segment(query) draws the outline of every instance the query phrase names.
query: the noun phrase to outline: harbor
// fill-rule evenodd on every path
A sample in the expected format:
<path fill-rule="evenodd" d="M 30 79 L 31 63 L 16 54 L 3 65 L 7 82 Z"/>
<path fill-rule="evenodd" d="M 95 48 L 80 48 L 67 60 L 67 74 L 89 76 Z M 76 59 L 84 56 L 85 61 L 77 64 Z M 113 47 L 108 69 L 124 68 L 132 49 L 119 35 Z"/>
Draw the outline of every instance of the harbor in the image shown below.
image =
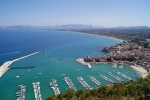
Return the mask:
<path fill-rule="evenodd" d="M 40 82 L 42 98 L 43 99 L 45 100 L 47 96 L 55 94 L 53 90 L 52 88 L 51 90 L 49 83 L 52 79 L 56 79 L 61 94 L 67 91 L 66 86 L 68 89 L 68 85 L 64 82 L 64 76 L 66 76 L 70 78 L 74 84 L 77 90 L 84 89 L 83 85 L 79 83 L 79 82 L 76 78 L 80 76 L 82 76 L 84 80 L 91 87 L 95 87 L 95 85 L 97 85 L 87 78 L 88 75 L 91 76 L 95 77 L 98 81 L 100 81 L 102 85 L 107 85 L 112 83 L 108 82 L 101 78 L 99 76 L 97 73 L 100 73 L 115 81 L 112 77 L 105 73 L 101 72 L 101 70 L 106 72 L 110 72 L 114 75 L 119 77 L 119 78 L 123 79 L 123 82 L 127 82 L 130 80 L 127 80 L 121 76 L 113 72 L 114 70 L 118 70 L 118 71 L 127 75 L 133 79 L 140 77 L 140 75 L 129 66 L 125 65 L 122 69 L 117 67 L 118 68 L 112 68 L 112 64 L 108 63 L 104 64 L 103 63 L 99 64 L 92 64 L 92 68 L 88 68 L 88 66 L 84 66 L 76 62 L 75 59 L 84 57 L 88 55 L 94 56 L 101 55 L 106 55 L 106 53 L 101 52 L 97 51 L 103 48 L 103 47 L 115 45 L 121 42 L 111 40 L 106 38 L 100 38 L 96 36 L 90 36 L 86 34 L 74 33 L 70 32 L 42 31 L 37 30 L 33 31 L 29 31 L 23 30 L 24 35 L 19 32 L 21 31 L 18 31 L 14 30 L 14 32 L 10 32 L 7 36 L 12 34 L 18 36 L 18 34 L 23 35 L 22 37 L 26 37 L 30 41 L 25 41 L 24 38 L 17 39 L 21 41 L 24 41 L 17 46 L 8 46 L 1 42 L 2 49 L 5 48 L 1 54 L 15 52 L 15 51 L 19 51 L 21 52 L 17 54 L 13 54 L 1 55 L 1 65 L 5 62 L 18 58 L 36 51 L 42 51 L 42 52 L 27 58 L 14 62 L 7 68 L 31 66 L 36 66 L 36 68 L 28 69 L 8 70 L 0 79 L 0 88 L 2 92 L 0 94 L 1 100 L 16 100 L 16 96 L 14 95 L 16 92 L 16 86 L 19 84 L 24 84 L 26 87 L 25 100 L 35 100 L 34 92 L 33 89 L 32 82 Z M 59 60 L 59 58 L 63 59 L 64 58 L 74 58 L 74 60 Z M 43 37 L 43 34 L 48 35 L 45 37 Z M 29 34 L 33 34 L 30 37 L 30 39 L 29 38 Z M 10 42 L 16 42 L 11 40 L 10 38 Z M 101 42 L 106 41 L 104 44 Z M 37 36 L 36 41 L 35 40 L 35 36 L 36 38 Z M 17 40 L 16 44 L 19 42 Z M 17 78 L 15 78 L 19 76 L 21 77 Z M 42 44 L 42 46 L 40 45 L 38 44 Z M 40 75 L 37 73 L 41 73 Z M 129 73 L 125 73 L 128 72 L 129 70 Z M 52 38 L 55 37 L 57 38 Z M 61 42 L 64 41 L 66 42 Z M 33 44 L 30 43 L 32 42 Z M 76 70 L 79 69 L 81 70 Z"/>

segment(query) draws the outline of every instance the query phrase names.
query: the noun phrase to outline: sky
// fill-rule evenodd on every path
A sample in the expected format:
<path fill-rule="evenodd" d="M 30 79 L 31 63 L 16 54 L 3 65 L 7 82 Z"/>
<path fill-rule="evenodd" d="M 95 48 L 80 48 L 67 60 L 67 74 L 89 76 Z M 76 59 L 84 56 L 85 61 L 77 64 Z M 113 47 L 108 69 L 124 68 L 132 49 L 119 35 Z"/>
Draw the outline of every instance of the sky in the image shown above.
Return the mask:
<path fill-rule="evenodd" d="M 97 26 L 113 27 L 120 26 L 149 26 L 150 28 L 150 0 L 0 0 L 0 26 L 4 26 L 23 25 L 46 26 L 60 25 L 69 24 L 81 24 Z"/>

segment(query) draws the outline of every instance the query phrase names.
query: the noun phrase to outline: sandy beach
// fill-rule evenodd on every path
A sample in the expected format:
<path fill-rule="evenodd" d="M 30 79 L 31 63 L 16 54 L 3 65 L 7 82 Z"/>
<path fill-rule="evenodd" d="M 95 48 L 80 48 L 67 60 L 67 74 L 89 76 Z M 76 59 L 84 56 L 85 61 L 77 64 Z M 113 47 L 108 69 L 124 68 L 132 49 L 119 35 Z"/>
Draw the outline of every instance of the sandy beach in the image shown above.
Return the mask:
<path fill-rule="evenodd" d="M 108 36 L 100 35 L 93 34 L 87 33 L 83 33 L 81 32 L 79 33 L 86 34 L 97 36 L 108 38 L 115 40 L 117 40 L 123 42 L 123 40 L 121 39 L 116 38 Z"/>
<path fill-rule="evenodd" d="M 144 79 L 148 74 L 147 70 L 144 69 L 144 68 L 136 66 L 131 65 L 130 67 L 139 72 Z"/>

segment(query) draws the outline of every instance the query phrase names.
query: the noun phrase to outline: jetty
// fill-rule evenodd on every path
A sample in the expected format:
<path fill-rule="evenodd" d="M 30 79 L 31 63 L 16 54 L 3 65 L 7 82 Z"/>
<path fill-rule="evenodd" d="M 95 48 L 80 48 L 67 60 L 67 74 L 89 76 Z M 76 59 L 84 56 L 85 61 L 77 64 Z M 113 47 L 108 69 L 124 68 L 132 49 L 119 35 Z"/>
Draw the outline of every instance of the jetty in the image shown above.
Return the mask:
<path fill-rule="evenodd" d="M 55 79 L 52 79 L 49 84 L 50 84 L 50 85 L 54 92 L 56 96 L 61 93 L 60 92 L 60 91 L 58 87 L 57 82 Z"/>
<path fill-rule="evenodd" d="M 116 70 L 114 72 L 123 77 L 129 80 L 130 81 L 133 79 L 124 74 Z"/>
<path fill-rule="evenodd" d="M 26 86 L 22 85 L 18 85 L 17 88 L 18 91 L 14 94 L 18 97 L 17 100 L 24 100 L 25 98 Z"/>
<path fill-rule="evenodd" d="M 113 81 L 107 77 L 99 73 L 98 73 L 100 77 L 109 82 L 114 83 L 114 81 Z"/>
<path fill-rule="evenodd" d="M 79 58 L 75 60 L 82 65 L 88 66 L 88 68 L 91 68 L 91 64 L 87 62 L 85 62 L 83 58 Z"/>
<path fill-rule="evenodd" d="M 35 52 L 33 53 L 22 57 L 9 61 L 5 62 L 4 64 L 0 66 L 0 77 L 2 77 L 6 72 L 9 68 L 8 67 L 13 63 L 17 61 L 28 57 L 34 55 L 38 53 L 41 53 L 39 52 Z"/>
<path fill-rule="evenodd" d="M 74 89 L 76 91 L 77 90 L 75 86 L 74 85 L 74 84 L 69 77 L 64 77 L 64 80 L 70 89 Z"/>
<path fill-rule="evenodd" d="M 120 82 L 122 82 L 124 81 L 120 78 L 116 76 L 115 76 L 110 72 L 108 72 L 108 75 L 114 78 Z"/>
<path fill-rule="evenodd" d="M 15 67 L 9 68 L 9 70 L 18 69 L 26 69 L 37 68 L 34 66 L 29 66 L 25 67 Z"/>
<path fill-rule="evenodd" d="M 42 100 L 40 89 L 40 82 L 34 82 L 32 83 L 33 85 L 34 92 L 35 100 Z"/>
<path fill-rule="evenodd" d="M 91 76 L 87 76 L 90 80 L 99 86 L 101 86 L 101 84 L 95 77 Z"/>
<path fill-rule="evenodd" d="M 87 89 L 93 89 L 91 88 L 90 87 L 86 82 L 87 81 L 84 81 L 82 77 L 77 77 L 77 79 L 83 86 L 84 87 Z"/>
<path fill-rule="evenodd" d="M 116 68 L 117 68 L 117 64 L 115 62 L 113 66 L 111 67 Z"/>

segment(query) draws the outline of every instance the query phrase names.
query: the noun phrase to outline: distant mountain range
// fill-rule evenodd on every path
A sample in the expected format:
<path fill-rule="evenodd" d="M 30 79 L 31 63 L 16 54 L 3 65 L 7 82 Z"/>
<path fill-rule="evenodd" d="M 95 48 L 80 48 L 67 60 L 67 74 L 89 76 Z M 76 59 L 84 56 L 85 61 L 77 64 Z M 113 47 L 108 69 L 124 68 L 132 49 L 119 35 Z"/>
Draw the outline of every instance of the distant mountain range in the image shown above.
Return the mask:
<path fill-rule="evenodd" d="M 34 26 L 26 25 L 12 26 L 0 26 L 0 29 L 103 29 L 108 27 L 98 26 L 87 25 L 77 24 L 69 24 L 67 25 L 62 25 L 48 26 Z M 144 26 L 135 26 L 131 27 L 115 27 L 112 29 L 150 29 L 150 27 Z"/>

